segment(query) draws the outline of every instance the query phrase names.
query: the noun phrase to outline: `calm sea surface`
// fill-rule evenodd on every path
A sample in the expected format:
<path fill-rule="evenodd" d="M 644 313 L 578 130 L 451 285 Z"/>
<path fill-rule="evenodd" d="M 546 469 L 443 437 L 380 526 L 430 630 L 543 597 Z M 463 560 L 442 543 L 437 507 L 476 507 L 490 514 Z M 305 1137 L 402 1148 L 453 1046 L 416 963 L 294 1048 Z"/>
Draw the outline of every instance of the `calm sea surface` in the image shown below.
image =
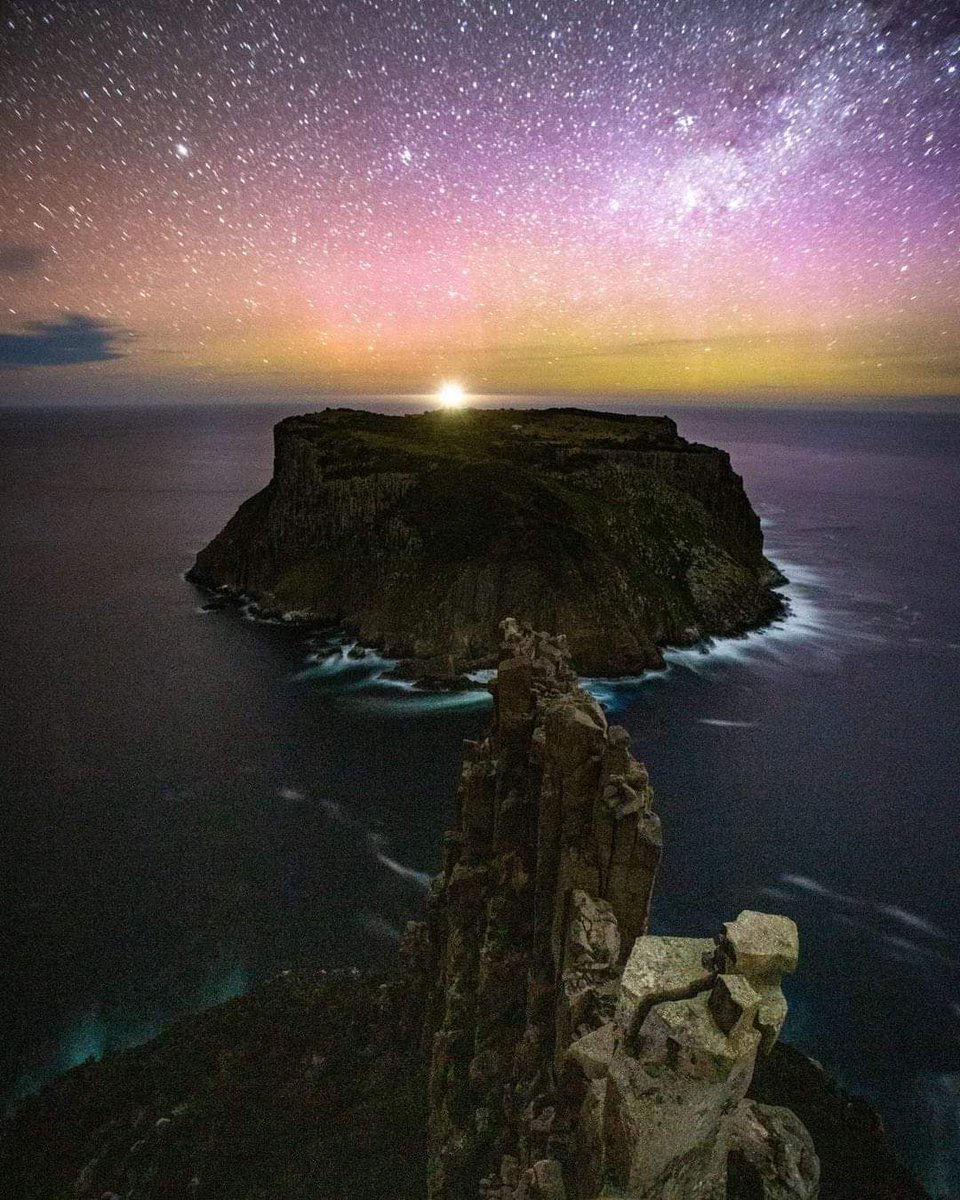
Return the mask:
<path fill-rule="evenodd" d="M 150 1036 L 177 1014 L 224 999 L 291 964 L 362 965 L 387 961 L 403 920 L 416 912 L 450 820 L 462 738 L 479 734 L 490 715 L 483 697 L 427 698 L 381 683 L 372 667 L 310 662 L 301 632 L 201 610 L 202 597 L 181 578 L 196 551 L 271 474 L 271 425 L 293 408 L 217 408 L 0 414 L 0 480 L 2 748 L 0 766 L 0 1089 L 9 1100 L 75 1063 Z M 657 788 L 667 847 L 655 912 L 656 931 L 707 935 L 746 906 L 790 913 L 801 925 L 802 967 L 791 983 L 789 1037 L 880 1108 L 899 1147 L 937 1197 L 960 1197 L 960 419 L 938 416 L 699 410 L 675 411 L 683 435 L 728 449 L 766 526 L 768 551 L 789 575 L 793 617 L 766 633 L 672 656 L 670 671 L 640 683 L 591 685 L 631 734 Z"/>

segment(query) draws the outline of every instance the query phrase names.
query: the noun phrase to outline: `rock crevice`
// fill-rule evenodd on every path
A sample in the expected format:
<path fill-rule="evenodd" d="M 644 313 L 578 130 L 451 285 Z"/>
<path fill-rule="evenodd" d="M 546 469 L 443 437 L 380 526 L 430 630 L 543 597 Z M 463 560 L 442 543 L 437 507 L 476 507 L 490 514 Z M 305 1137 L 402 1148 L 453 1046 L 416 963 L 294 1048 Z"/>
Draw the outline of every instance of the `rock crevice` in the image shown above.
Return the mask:
<path fill-rule="evenodd" d="M 713 938 L 651 937 L 646 926 L 662 842 L 647 771 L 631 754 L 625 730 L 609 725 L 599 704 L 577 685 L 564 637 L 550 637 L 512 619 L 504 622 L 491 733 L 467 748 L 458 796 L 458 825 L 448 837 L 445 868 L 432 889 L 427 920 L 408 928 L 404 945 L 418 947 L 419 979 L 403 985 L 426 1015 L 416 1039 L 429 1048 L 428 1196 L 433 1200 L 587 1200 L 602 1195 L 669 1200 L 728 1197 L 728 1174 L 764 1197 L 814 1197 L 817 1192 L 817 1158 L 802 1126 L 745 1100 L 757 1057 L 772 1047 L 787 1011 L 779 983 L 798 963 L 797 927 L 786 917 L 745 911 Z"/>

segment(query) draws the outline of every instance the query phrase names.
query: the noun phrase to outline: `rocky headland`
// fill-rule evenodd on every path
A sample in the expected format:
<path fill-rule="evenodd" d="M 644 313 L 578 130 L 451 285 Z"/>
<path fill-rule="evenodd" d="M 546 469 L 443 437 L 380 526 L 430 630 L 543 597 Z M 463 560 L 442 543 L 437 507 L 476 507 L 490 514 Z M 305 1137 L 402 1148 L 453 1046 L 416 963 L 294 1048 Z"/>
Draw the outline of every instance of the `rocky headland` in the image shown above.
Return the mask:
<path fill-rule="evenodd" d="M 565 641 L 510 620 L 503 624 L 492 727 L 486 739 L 466 746 L 454 829 L 446 835 L 443 869 L 431 887 L 424 919 L 407 926 L 395 968 L 379 976 L 288 972 L 240 999 L 179 1022 L 151 1043 L 73 1071 L 24 1103 L 0 1133 L 0 1177 L 17 1200 L 167 1200 L 481 1200 L 862 1200 L 923 1200 L 924 1194 L 889 1152 L 876 1116 L 831 1084 L 817 1065 L 778 1041 L 787 1009 L 780 981 L 798 966 L 798 934 L 792 920 L 744 910 L 711 936 L 663 937 L 648 933 L 648 913 L 663 841 L 647 771 L 630 753 L 627 735 L 578 684 Z"/>
<path fill-rule="evenodd" d="M 274 475 L 198 556 L 188 578 L 222 596 L 242 597 L 262 612 L 340 628 L 398 661 L 405 676 L 444 684 L 496 663 L 496 627 L 505 612 L 540 628 L 565 630 L 577 671 L 593 675 L 629 675 L 663 665 L 662 648 L 744 631 L 777 617 L 784 605 L 772 587 L 781 579 L 764 556 L 760 523 L 725 452 L 683 440 L 671 419 L 559 408 L 542 410 L 457 410 L 395 416 L 339 408 L 285 420 L 276 425 Z"/>

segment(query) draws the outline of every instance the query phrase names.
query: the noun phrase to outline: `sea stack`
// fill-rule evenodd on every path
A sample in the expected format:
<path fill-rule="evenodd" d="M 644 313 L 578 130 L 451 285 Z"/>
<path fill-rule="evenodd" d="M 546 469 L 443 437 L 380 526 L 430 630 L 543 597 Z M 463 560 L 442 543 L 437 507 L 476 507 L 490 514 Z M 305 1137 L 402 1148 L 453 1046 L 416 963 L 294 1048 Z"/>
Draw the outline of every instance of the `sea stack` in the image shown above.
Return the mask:
<path fill-rule="evenodd" d="M 575 669 L 586 675 L 629 675 L 663 665 L 662 648 L 746 630 L 770 620 L 782 611 L 775 570 L 764 556 L 760 523 L 725 452 L 683 440 L 671 418 L 556 408 L 541 410 L 455 410 L 396 416 L 340 408 L 288 419 L 276 425 L 274 475 L 198 556 L 189 578 L 224 595 L 243 596 L 261 611 L 339 627 L 402 662 L 398 670 L 408 677 L 450 685 L 474 669 L 496 665 L 498 622 L 509 613 L 537 628 L 565 631 Z"/>
<path fill-rule="evenodd" d="M 650 937 L 646 921 L 662 844 L 647 771 L 630 753 L 626 730 L 609 724 L 599 703 L 578 686 L 564 638 L 538 633 L 512 619 L 504 622 L 492 728 L 486 740 L 467 746 L 458 797 L 458 827 L 447 836 L 445 866 L 431 894 L 428 921 L 408 928 L 404 960 L 418 965 L 399 986 L 399 995 L 417 997 L 412 1013 L 426 1013 L 424 1033 L 413 1038 L 429 1052 L 428 1180 L 429 1200 L 590 1200 L 599 1195 L 661 1200 L 727 1197 L 728 1164 L 746 1195 L 813 1198 L 820 1170 L 810 1137 L 792 1114 L 744 1100 L 758 1054 L 772 1049 L 787 1011 L 779 980 L 797 966 L 797 929 L 787 917 L 744 911 L 715 938 Z"/>

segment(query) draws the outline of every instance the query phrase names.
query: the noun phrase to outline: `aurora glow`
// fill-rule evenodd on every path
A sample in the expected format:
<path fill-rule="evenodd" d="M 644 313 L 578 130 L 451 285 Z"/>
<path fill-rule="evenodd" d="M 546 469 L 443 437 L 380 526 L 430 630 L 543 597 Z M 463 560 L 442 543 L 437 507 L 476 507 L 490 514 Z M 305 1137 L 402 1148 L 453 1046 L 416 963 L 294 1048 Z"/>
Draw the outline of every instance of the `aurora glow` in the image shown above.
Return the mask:
<path fill-rule="evenodd" d="M 956 395 L 960 389 L 960 18 L 953 3 L 768 0 L 577 0 L 410 0 L 309 3 L 304 0 L 61 3 L 8 3 L 1 19 L 0 364 L 6 399 L 200 396 L 288 398 L 324 392 L 435 393 L 444 379 L 468 380 L 470 392 L 662 393 L 756 398 Z"/>

